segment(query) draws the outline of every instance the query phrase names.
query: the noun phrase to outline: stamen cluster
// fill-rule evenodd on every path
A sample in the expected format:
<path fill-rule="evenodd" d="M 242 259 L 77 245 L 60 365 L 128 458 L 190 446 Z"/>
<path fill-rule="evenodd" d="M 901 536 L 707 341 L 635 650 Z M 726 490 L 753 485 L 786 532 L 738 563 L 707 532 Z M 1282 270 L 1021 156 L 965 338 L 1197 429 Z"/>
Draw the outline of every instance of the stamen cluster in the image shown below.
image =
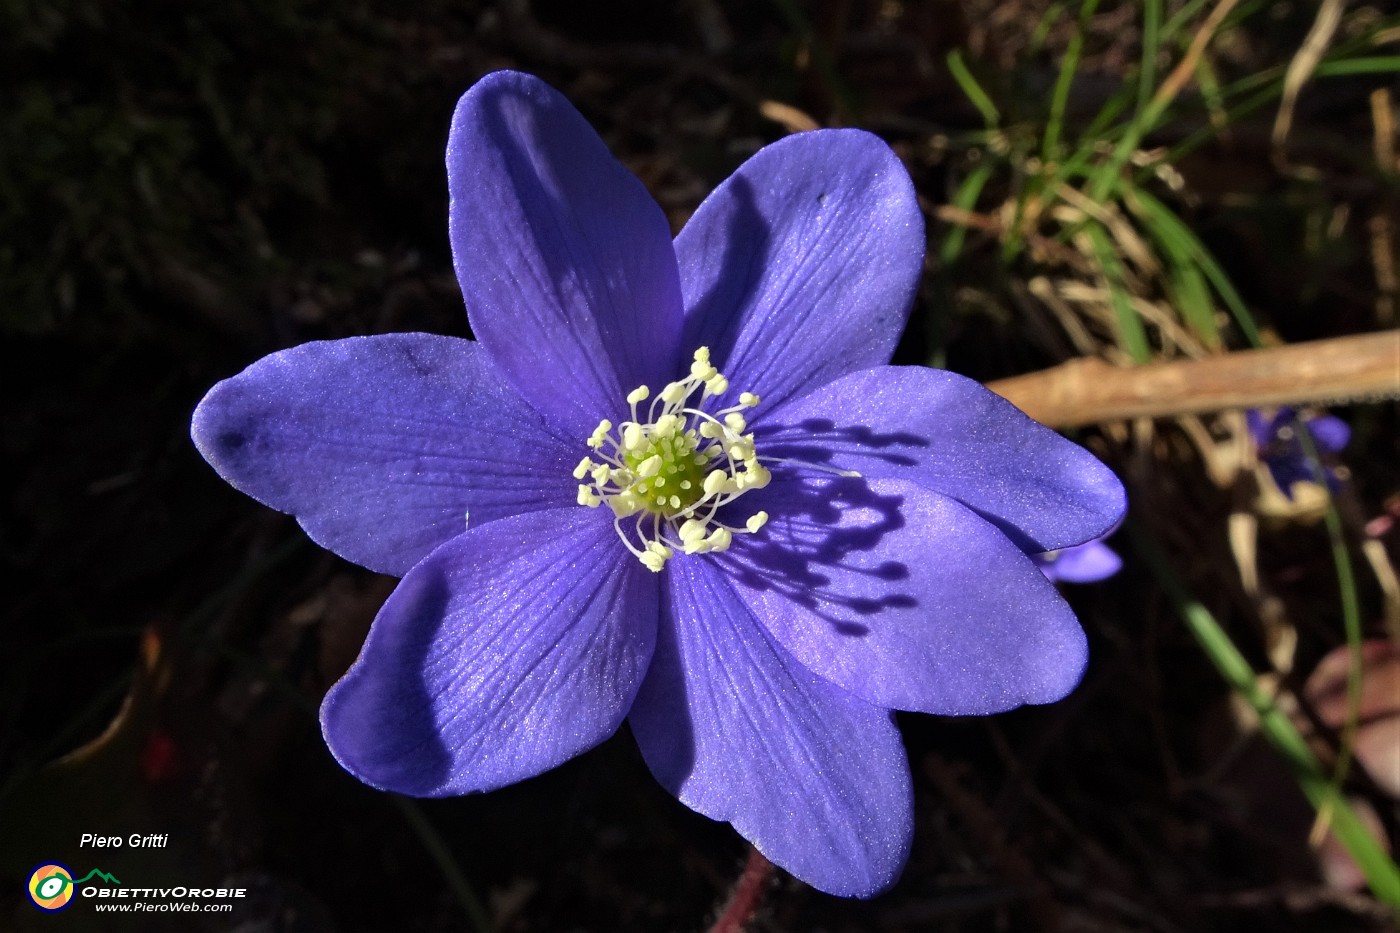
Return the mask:
<path fill-rule="evenodd" d="M 606 503 L 615 514 L 614 525 L 624 543 L 649 570 L 660 571 L 677 550 L 687 554 L 725 551 L 736 534 L 756 533 L 769 518 L 765 511 L 754 512 L 740 528 L 717 521 L 717 510 L 752 489 L 764 488 L 772 476 L 760 462 L 743 411 L 758 405 L 761 399 L 749 392 L 742 393 L 736 405 L 713 412 L 703 410 L 706 402 L 729 391 L 728 379 L 711 364 L 709 350 L 703 346 L 695 351 L 688 377 L 665 386 L 640 417 L 637 407 L 651 397 L 649 387 L 644 384 L 627 395 L 632 419 L 615 426 L 604 418 L 587 441 L 594 454 L 583 458 L 572 473 L 579 481 L 577 503 L 594 508 Z M 635 521 L 626 529 L 622 523 L 635 515 Z"/>

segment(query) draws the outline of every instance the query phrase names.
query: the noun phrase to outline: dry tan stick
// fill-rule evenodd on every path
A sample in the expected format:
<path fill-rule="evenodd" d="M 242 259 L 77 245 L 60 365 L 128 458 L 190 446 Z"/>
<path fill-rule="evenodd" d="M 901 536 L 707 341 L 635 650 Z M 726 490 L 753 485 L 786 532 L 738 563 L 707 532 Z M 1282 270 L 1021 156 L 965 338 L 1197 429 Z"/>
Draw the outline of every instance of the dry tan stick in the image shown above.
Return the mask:
<path fill-rule="evenodd" d="M 1316 18 L 1304 42 L 1290 63 L 1286 73 L 1280 104 L 1271 135 L 1274 162 L 1281 167 L 1287 166 L 1285 144 L 1291 125 L 1298 95 L 1325 53 L 1342 19 L 1343 0 L 1323 0 Z"/>
<path fill-rule="evenodd" d="M 1375 401 L 1400 398 L 1400 330 L 1213 356 L 1207 359 L 1171 361 L 1132 367 L 1117 367 L 1091 357 L 1072 360 L 1048 370 L 993 382 L 987 386 L 1045 425 L 1062 428 L 1140 417 L 1156 417 L 1232 409 L 1297 404 Z"/>
<path fill-rule="evenodd" d="M 1185 55 L 1154 94 L 1149 106 L 1153 109 L 1163 108 L 1172 101 L 1192 75 L 1198 62 L 1216 31 L 1239 0 L 1222 0 L 1212 12 L 1194 36 Z"/>
<path fill-rule="evenodd" d="M 1378 291 L 1376 302 L 1377 319 L 1383 325 L 1390 326 L 1395 320 L 1397 300 L 1400 296 L 1400 278 L 1396 272 L 1397 260 L 1395 245 L 1396 226 L 1392 213 L 1395 201 L 1393 197 L 1382 196 L 1368 224 L 1370 236 L 1372 263 Z M 1396 131 L 1389 89 L 1380 87 L 1371 94 L 1370 99 L 1373 123 L 1373 146 L 1377 167 L 1384 176 L 1400 174 L 1400 162 L 1395 153 Z"/>
<path fill-rule="evenodd" d="M 820 128 L 821 124 L 808 114 L 796 107 L 782 102 L 770 99 L 765 99 L 760 103 L 758 108 L 761 115 L 767 119 L 780 124 L 790 133 L 796 133 Z"/>
<path fill-rule="evenodd" d="M 1369 97 L 1374 128 L 1373 139 L 1373 149 L 1377 165 L 1381 172 L 1387 175 L 1400 173 L 1400 159 L 1397 159 L 1395 147 L 1396 139 L 1396 125 L 1392 113 L 1391 94 L 1389 88 L 1378 88 Z"/>

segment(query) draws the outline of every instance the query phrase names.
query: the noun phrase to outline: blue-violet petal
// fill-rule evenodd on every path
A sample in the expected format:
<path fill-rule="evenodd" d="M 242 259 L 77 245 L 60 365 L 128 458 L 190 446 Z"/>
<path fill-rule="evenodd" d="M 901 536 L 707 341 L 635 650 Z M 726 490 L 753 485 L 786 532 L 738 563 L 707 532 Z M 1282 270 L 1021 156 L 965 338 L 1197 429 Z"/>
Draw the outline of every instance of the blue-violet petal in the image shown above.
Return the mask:
<path fill-rule="evenodd" d="M 903 330 L 922 269 L 925 245 L 923 220 L 907 170 L 884 142 L 865 131 L 849 129 L 802 132 L 767 146 L 744 163 L 704 201 L 675 240 L 687 310 L 684 347 L 709 346 L 716 365 L 736 387 L 758 394 L 768 406 L 806 393 L 849 371 L 887 363 Z"/>
<path fill-rule="evenodd" d="M 1033 559 L 1047 578 L 1055 582 L 1078 583 L 1094 583 L 1111 577 L 1121 569 L 1122 562 L 1118 554 L 1101 541 L 1095 540 L 1083 544 L 1044 554 L 1033 555 Z"/>
<path fill-rule="evenodd" d="M 952 715 L 982 715 L 1060 699 L 1077 684 L 1086 662 L 1087 642 L 1069 606 L 1026 554 L 993 526 L 955 500 L 912 483 L 885 479 L 800 480 L 775 471 L 772 486 L 751 495 L 772 516 L 759 534 L 736 536 L 731 550 L 712 558 L 730 573 L 736 591 L 785 648 L 810 669 L 869 702 L 888 708 Z"/>
<path fill-rule="evenodd" d="M 471 529 L 439 548 L 406 576 L 377 616 L 359 659 L 327 695 L 320 714 L 326 742 L 344 768 L 371 786 L 417 796 L 440 796 L 495 789 L 543 772 L 587 750 L 613 734 L 631 706 L 655 646 L 658 580 L 625 553 L 608 519 L 577 507 L 528 513 Z"/>
<path fill-rule="evenodd" d="M 611 416 L 627 392 L 643 382 L 656 389 L 675 376 L 681 320 L 679 277 L 666 217 L 638 179 L 617 162 L 591 127 L 563 96 L 531 75 L 498 71 L 482 79 L 461 98 L 453 118 L 447 156 L 451 200 L 449 229 L 456 269 L 473 331 L 525 398 L 572 436 L 587 437 L 601 418 Z"/>
<path fill-rule="evenodd" d="M 1009 402 L 974 381 L 949 372 L 921 367 L 879 367 L 852 373 L 774 412 L 766 413 L 756 432 L 765 455 L 828 464 L 868 476 L 906 479 L 956 499 L 1002 529 L 1027 552 L 1041 552 L 1071 546 L 1102 535 L 1119 522 L 1126 508 L 1126 494 L 1119 479 L 1092 454 L 1028 417 Z"/>
<path fill-rule="evenodd" d="M 555 437 L 540 416 L 520 399 L 479 345 L 458 338 L 421 334 L 397 334 L 310 343 L 272 354 L 211 389 L 194 413 L 192 435 L 201 453 L 228 483 L 268 506 L 295 515 L 313 540 L 351 561 L 380 572 L 402 575 L 429 553 L 467 528 L 522 512 L 568 505 L 575 495 L 567 474 L 578 458 L 574 448 Z"/>
<path fill-rule="evenodd" d="M 869 897 L 886 887 L 900 874 L 912 837 L 912 794 L 907 760 L 890 712 L 862 701 L 808 671 L 776 643 L 721 574 L 706 560 L 682 560 L 669 565 L 656 654 L 629 720 L 646 761 L 658 780 L 687 806 L 714 819 L 728 821 L 772 861 L 818 889 L 837 895 Z"/>

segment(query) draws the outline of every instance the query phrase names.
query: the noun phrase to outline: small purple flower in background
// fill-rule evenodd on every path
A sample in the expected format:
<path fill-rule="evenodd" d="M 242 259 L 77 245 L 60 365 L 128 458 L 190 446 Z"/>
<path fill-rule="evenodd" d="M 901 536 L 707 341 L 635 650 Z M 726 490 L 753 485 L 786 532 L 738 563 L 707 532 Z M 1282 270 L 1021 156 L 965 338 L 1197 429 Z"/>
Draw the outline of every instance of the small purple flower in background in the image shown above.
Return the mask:
<path fill-rule="evenodd" d="M 1099 538 L 1075 546 L 1032 555 L 1033 560 L 1047 578 L 1054 582 L 1077 583 L 1087 583 L 1098 582 L 1114 575 L 1121 569 L 1122 559 Z"/>
<path fill-rule="evenodd" d="M 323 701 L 323 735 L 343 767 L 372 786 L 425 797 L 491 790 L 548 770 L 606 739 L 627 719 L 651 771 L 685 805 L 732 825 L 773 861 L 821 890 L 870 897 L 898 877 L 912 840 L 911 779 L 892 709 L 979 715 L 1061 698 L 1079 681 L 1086 640 L 1069 608 L 1027 555 L 1079 544 L 1113 527 L 1125 507 L 1121 483 L 1093 457 L 970 380 L 927 368 L 887 366 L 916 292 L 926 240 L 910 177 L 883 141 L 857 129 L 794 134 L 758 152 L 706 200 L 673 243 L 663 212 L 561 95 L 530 76 L 500 71 L 474 85 L 455 110 L 448 150 L 451 246 L 475 341 L 412 333 L 311 343 L 271 355 L 213 388 L 194 414 L 193 438 L 225 480 L 267 505 L 294 514 L 312 538 L 350 560 L 404 578 L 379 613 L 358 660 Z"/>
<path fill-rule="evenodd" d="M 1296 432 L 1299 424 L 1305 425 L 1320 457 L 1325 459 L 1342 451 L 1350 440 L 1350 427 L 1336 416 L 1316 416 L 1300 418 L 1291 407 L 1283 407 L 1271 418 L 1267 418 L 1260 410 L 1251 409 L 1246 412 L 1247 425 L 1259 452 L 1260 459 L 1268 468 L 1277 486 L 1289 499 L 1293 499 L 1292 485 L 1298 482 L 1316 482 L 1316 476 L 1305 449 Z M 1335 490 L 1341 485 L 1336 472 L 1324 464 L 1323 469 L 1329 487 Z"/>

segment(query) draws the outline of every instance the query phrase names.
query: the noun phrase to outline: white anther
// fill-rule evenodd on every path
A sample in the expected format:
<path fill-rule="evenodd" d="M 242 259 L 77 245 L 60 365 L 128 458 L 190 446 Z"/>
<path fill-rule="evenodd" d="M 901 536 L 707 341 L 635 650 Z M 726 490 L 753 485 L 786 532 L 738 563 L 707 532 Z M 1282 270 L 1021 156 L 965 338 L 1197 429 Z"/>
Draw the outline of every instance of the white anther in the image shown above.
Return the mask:
<path fill-rule="evenodd" d="M 702 537 L 684 543 L 682 549 L 684 554 L 691 555 L 705 552 L 709 550 L 709 545 L 707 540 Z"/>
<path fill-rule="evenodd" d="M 588 446 L 594 449 L 601 448 L 607 437 L 608 433 L 612 427 L 612 422 L 607 419 L 603 419 L 588 439 Z"/>
<path fill-rule="evenodd" d="M 614 525 L 625 546 L 651 571 L 660 571 L 678 550 L 688 554 L 726 551 L 736 535 L 760 531 L 770 518 L 766 512 L 758 511 L 737 527 L 718 522 L 715 512 L 751 489 L 768 485 L 771 475 L 756 455 L 755 438 L 742 411 L 760 405 L 758 394 L 739 392 L 737 404 L 711 405 L 707 400 L 730 392 L 730 380 L 713 364 L 708 347 L 696 349 L 687 377 L 667 383 L 655 396 L 645 384 L 626 394 L 631 416 L 616 427 L 605 418 L 587 440 L 589 447 L 601 451 L 599 461 L 584 456 L 573 471 L 576 479 L 592 481 L 578 488 L 578 503 L 592 508 L 606 502 L 614 515 Z M 799 464 L 842 474 L 837 468 Z"/>
<path fill-rule="evenodd" d="M 721 552 L 728 549 L 732 541 L 732 532 L 727 528 L 722 526 L 715 529 L 706 540 L 706 544 L 709 550 L 717 552 Z"/>
<path fill-rule="evenodd" d="M 617 519 L 627 518 L 645 508 L 645 501 L 634 492 L 627 490 L 617 495 L 608 497 L 606 501 Z"/>

